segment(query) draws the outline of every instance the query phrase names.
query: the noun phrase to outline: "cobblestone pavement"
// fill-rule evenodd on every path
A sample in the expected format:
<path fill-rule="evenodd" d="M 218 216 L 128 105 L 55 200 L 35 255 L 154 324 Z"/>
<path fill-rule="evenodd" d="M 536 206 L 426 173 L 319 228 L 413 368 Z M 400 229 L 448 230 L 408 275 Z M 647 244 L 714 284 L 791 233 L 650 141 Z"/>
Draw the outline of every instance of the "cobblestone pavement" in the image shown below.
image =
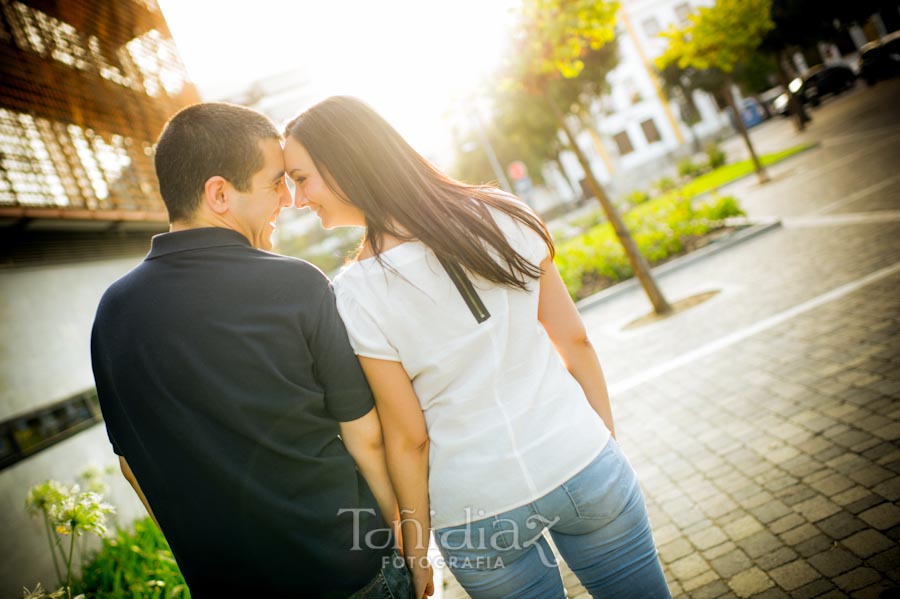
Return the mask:
<path fill-rule="evenodd" d="M 770 121 L 751 131 L 762 153 L 809 141 L 819 145 L 770 169 L 773 181 L 763 186 L 750 177 L 721 191 L 735 194 L 752 217 L 778 216 L 784 225 L 660 276 L 663 292 L 673 301 L 706 290 L 720 291 L 713 299 L 665 321 L 627 331 L 622 327 L 650 309 L 639 288 L 623 292 L 581 310 L 608 377 L 619 439 L 641 479 L 663 565 L 674 597 L 711 598 L 900 597 L 900 365 L 900 112 L 900 79 L 827 101 L 813 114 L 815 121 L 806 133 L 796 136 L 787 120 Z M 562 565 L 569 596 L 580 599 L 588 595 Z M 446 571 L 445 598 L 467 597 Z M 735 153 L 742 151 L 733 139 L 726 144 Z"/>

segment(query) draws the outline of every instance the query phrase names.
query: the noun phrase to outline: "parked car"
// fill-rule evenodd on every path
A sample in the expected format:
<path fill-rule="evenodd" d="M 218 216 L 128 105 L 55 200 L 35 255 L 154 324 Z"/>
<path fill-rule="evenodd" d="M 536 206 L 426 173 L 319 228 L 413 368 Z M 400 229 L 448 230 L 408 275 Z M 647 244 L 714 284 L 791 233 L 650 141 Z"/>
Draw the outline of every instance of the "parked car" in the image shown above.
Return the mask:
<path fill-rule="evenodd" d="M 758 98 L 761 103 L 770 116 L 783 113 L 780 109 L 776 107 L 776 101 L 780 97 L 785 94 L 785 88 L 781 85 L 777 85 L 759 94 Z"/>
<path fill-rule="evenodd" d="M 860 51 L 859 68 L 859 75 L 869 86 L 874 85 L 877 81 L 891 78 L 900 74 L 900 32 L 895 32 L 879 40 L 871 42 L 862 47 Z"/>
<path fill-rule="evenodd" d="M 813 105 L 817 105 L 823 97 L 830 94 L 837 95 L 855 86 L 856 74 L 848 66 L 836 65 L 817 65 L 811 68 L 803 75 L 799 93 L 804 99 Z"/>
<path fill-rule="evenodd" d="M 801 76 L 790 82 L 789 87 L 801 103 L 817 106 L 823 97 L 829 94 L 837 95 L 855 86 L 856 74 L 849 67 L 838 64 L 831 65 L 817 65 L 812 67 Z M 772 108 L 783 117 L 791 114 L 788 96 L 786 91 L 772 101 Z"/>

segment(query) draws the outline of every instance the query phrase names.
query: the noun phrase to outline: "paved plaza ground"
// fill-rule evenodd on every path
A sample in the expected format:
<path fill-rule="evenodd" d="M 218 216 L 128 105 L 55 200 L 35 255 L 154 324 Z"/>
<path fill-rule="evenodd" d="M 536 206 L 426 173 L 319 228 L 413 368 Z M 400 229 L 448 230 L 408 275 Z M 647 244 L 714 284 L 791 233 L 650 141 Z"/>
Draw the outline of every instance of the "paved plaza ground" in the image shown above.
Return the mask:
<path fill-rule="evenodd" d="M 650 310 L 639 287 L 604 294 L 581 303 L 581 311 L 609 381 L 618 437 L 641 479 L 660 553 L 673 596 L 699 598 L 900 597 L 900 309 L 900 80 L 896 79 L 831 99 L 818 108 L 807 132 L 797 135 L 788 120 L 776 119 L 750 130 L 760 152 L 775 151 L 807 140 L 820 145 L 771 168 L 772 182 L 760 186 L 752 176 L 721 191 L 735 194 L 752 218 L 777 217 L 782 225 L 659 275 L 660 286 L 671 301 L 709 290 L 720 291 L 713 299 L 664 321 L 625 331 L 622 326 Z M 445 599 L 467 596 L 446 572 Z M 588 597 L 568 571 L 565 576 L 570 598 Z M 734 160 L 743 152 L 739 139 L 726 142 Z"/>

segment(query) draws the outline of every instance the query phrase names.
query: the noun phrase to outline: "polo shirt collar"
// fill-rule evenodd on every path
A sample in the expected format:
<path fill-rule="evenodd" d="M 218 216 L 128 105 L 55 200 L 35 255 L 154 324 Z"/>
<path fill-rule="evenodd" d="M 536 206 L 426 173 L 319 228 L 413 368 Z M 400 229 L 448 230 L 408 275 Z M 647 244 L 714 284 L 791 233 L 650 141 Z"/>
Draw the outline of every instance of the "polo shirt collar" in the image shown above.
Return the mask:
<path fill-rule="evenodd" d="M 238 246 L 251 247 L 249 241 L 241 234 L 234 230 L 217 227 L 207 227 L 173 232 L 169 232 L 156 235 L 151 239 L 151 249 L 147 256 L 147 260 L 156 258 L 177 252 L 227 246 Z"/>

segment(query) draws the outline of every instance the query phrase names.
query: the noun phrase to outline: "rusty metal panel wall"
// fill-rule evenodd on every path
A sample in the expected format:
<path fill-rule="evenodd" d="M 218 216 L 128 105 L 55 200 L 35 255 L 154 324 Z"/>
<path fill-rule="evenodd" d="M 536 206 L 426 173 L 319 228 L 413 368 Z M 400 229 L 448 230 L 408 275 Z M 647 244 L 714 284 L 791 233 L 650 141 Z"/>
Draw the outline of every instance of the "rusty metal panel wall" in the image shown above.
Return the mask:
<path fill-rule="evenodd" d="M 181 107 L 201 101 L 195 88 L 189 81 L 156 0 L 0 0 L 0 207 L 0 218 L 42 218 L 117 221 L 166 221 L 165 209 L 159 194 L 152 162 L 152 145 L 166 120 Z"/>

